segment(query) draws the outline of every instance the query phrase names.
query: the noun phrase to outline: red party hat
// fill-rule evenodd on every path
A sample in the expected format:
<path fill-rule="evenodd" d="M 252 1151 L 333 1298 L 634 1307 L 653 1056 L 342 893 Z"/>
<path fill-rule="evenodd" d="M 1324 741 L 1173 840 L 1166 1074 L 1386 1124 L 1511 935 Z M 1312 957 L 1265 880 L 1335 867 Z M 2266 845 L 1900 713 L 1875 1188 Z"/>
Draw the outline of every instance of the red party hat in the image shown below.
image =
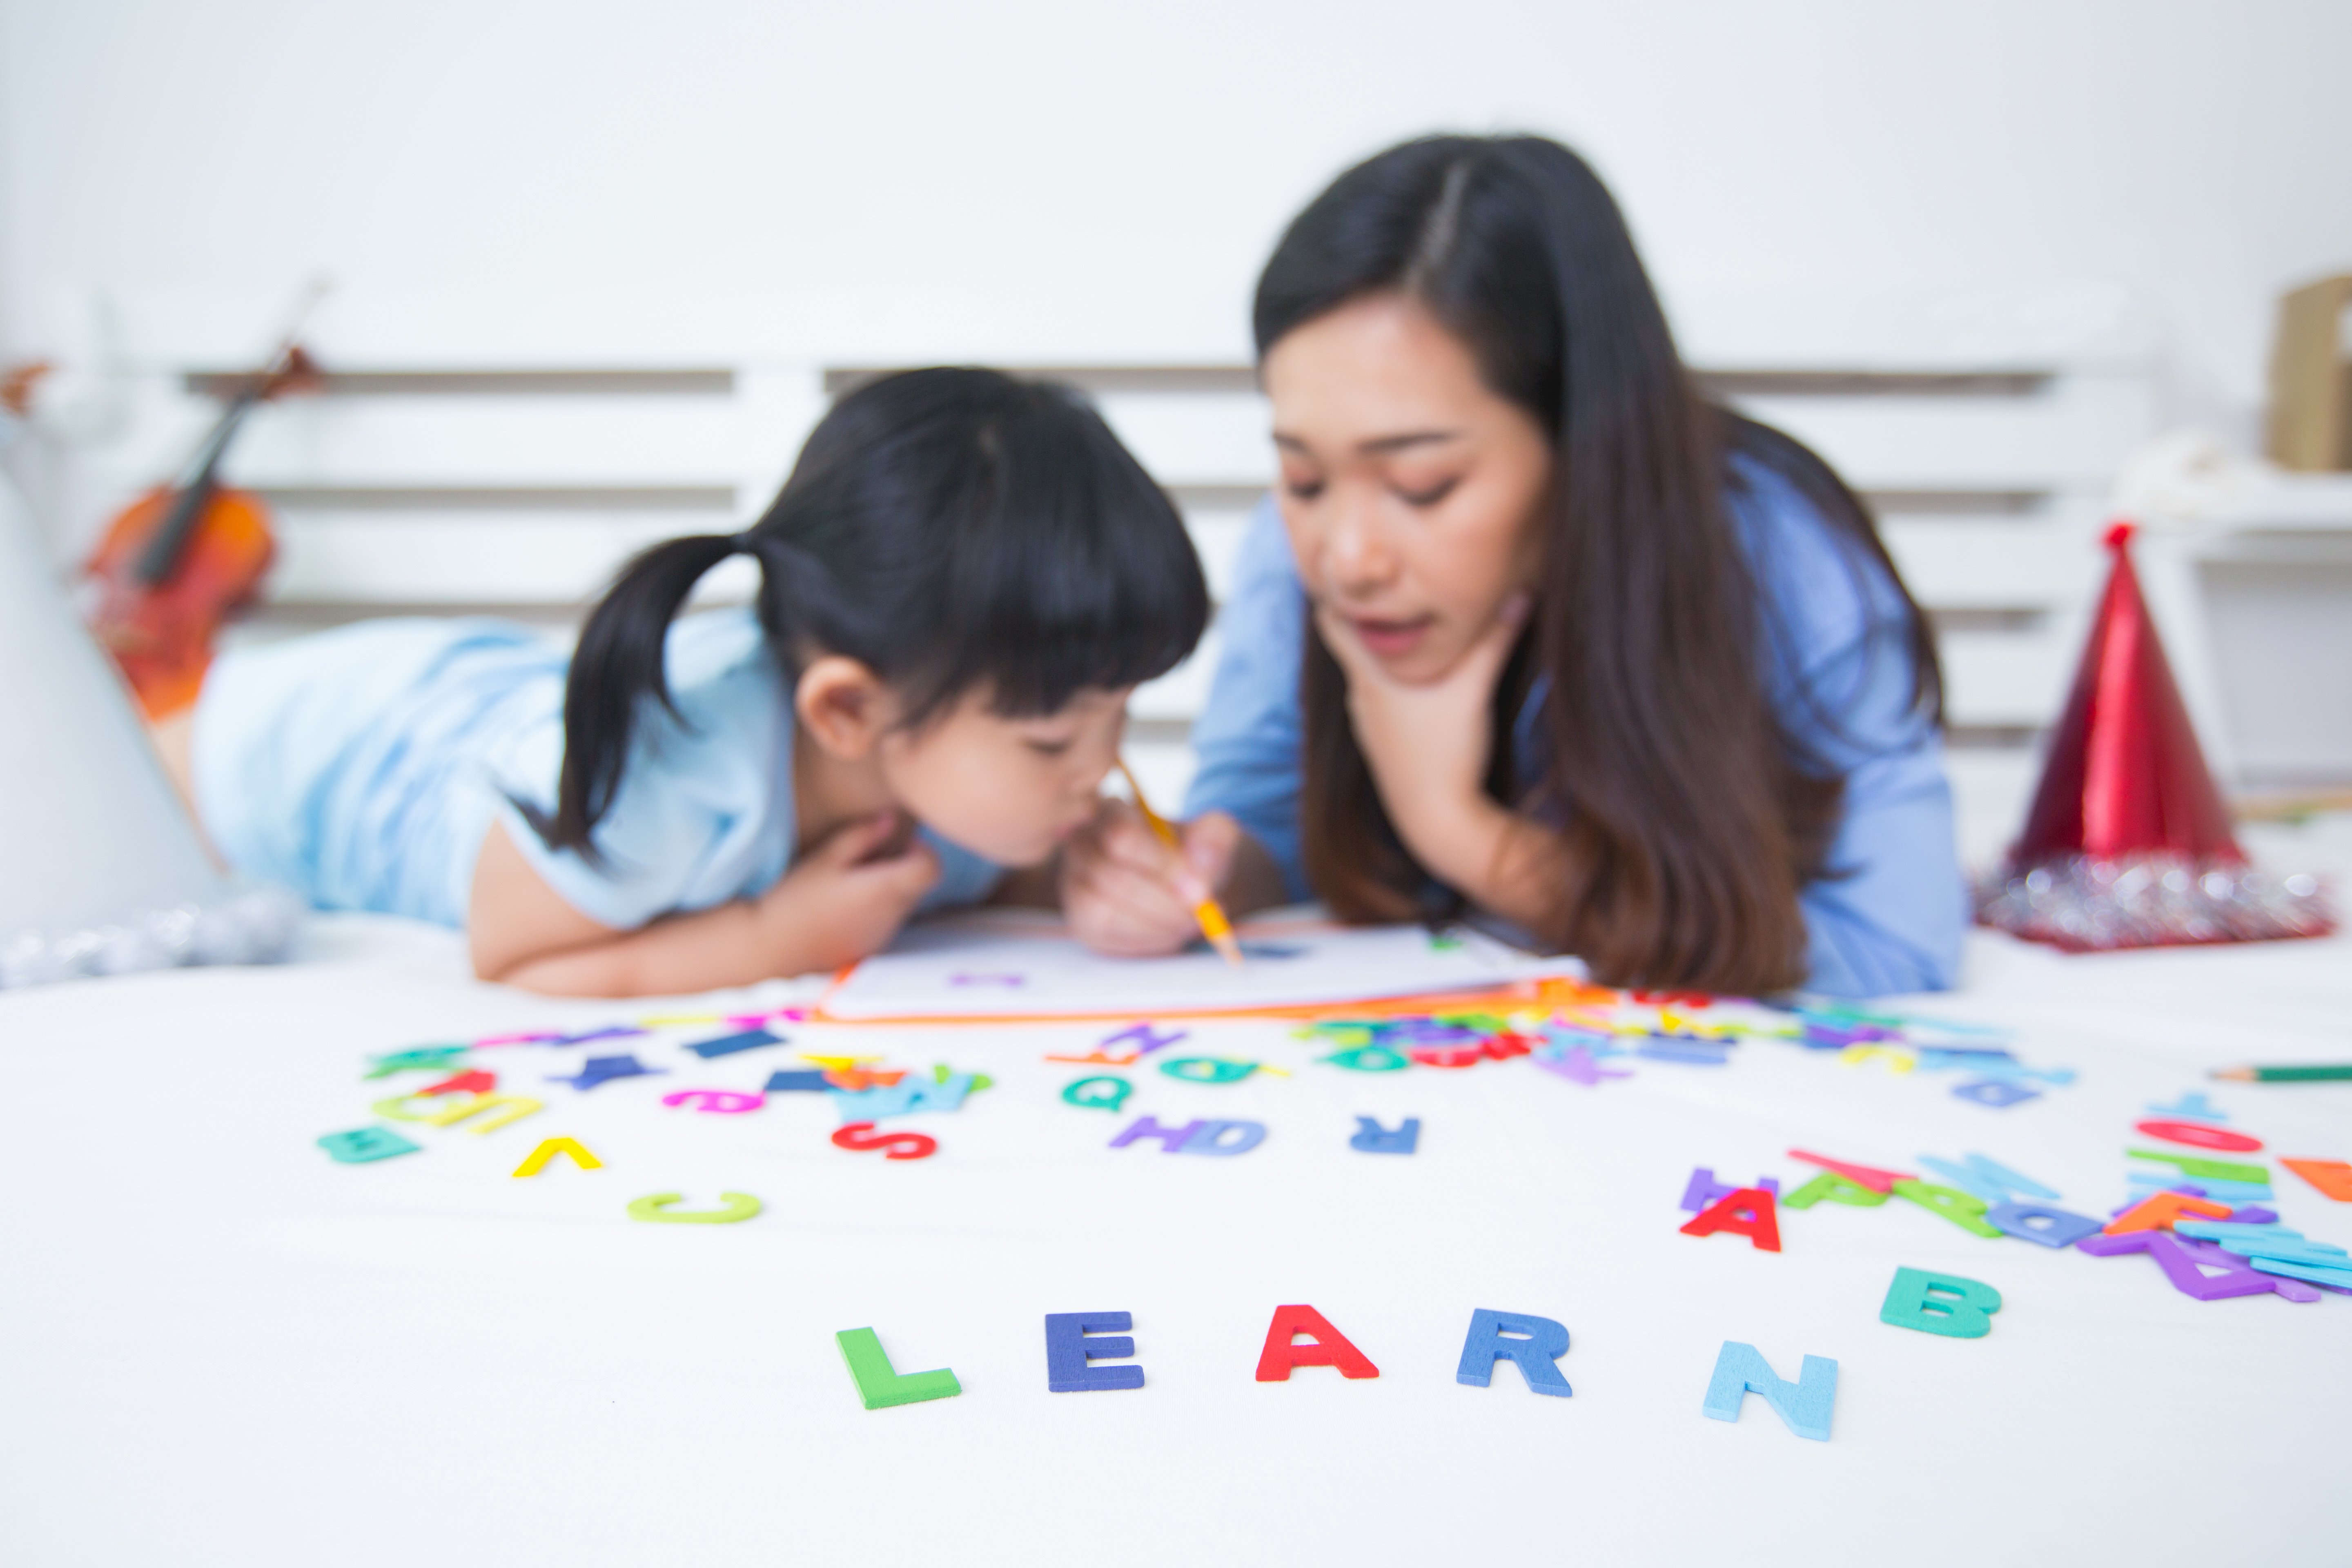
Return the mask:
<path fill-rule="evenodd" d="M 2200 747 L 2145 602 L 2127 549 L 2133 525 L 2119 521 L 2105 536 L 2115 561 L 2026 824 L 2000 874 L 1979 889 L 1979 918 L 2019 935 L 2077 951 L 2324 935 L 2335 923 L 2315 879 L 2294 876 L 2276 882 L 2249 867 Z"/>

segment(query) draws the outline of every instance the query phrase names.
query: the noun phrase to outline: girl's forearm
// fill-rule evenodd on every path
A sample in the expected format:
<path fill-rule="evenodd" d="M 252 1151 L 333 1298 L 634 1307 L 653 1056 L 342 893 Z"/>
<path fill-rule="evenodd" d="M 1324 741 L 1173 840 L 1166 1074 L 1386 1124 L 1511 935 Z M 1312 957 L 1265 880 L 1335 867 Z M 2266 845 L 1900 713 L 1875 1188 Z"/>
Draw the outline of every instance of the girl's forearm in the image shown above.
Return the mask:
<path fill-rule="evenodd" d="M 608 996 L 686 994 L 739 985 L 825 966 L 817 953 L 776 930 L 758 903 L 740 900 L 694 912 L 674 916 L 636 930 L 523 961 L 494 979 L 548 994 Z"/>

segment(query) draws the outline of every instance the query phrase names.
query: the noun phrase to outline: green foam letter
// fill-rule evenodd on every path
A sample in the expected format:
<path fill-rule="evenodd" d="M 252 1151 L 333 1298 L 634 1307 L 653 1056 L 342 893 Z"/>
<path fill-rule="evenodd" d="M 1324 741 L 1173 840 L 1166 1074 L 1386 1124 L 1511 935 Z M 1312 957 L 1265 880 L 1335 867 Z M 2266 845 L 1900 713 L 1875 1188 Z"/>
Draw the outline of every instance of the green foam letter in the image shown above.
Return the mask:
<path fill-rule="evenodd" d="M 1948 1337 L 1980 1338 L 1990 1332 L 1990 1314 L 2001 1310 L 2000 1291 L 1986 1284 L 1963 1278 L 1898 1267 L 1881 1310 L 1882 1322 Z"/>
<path fill-rule="evenodd" d="M 836 1340 L 867 1410 L 927 1401 L 961 1394 L 961 1385 L 951 1370 L 945 1368 L 908 1374 L 898 1374 L 871 1327 L 837 1331 Z"/>

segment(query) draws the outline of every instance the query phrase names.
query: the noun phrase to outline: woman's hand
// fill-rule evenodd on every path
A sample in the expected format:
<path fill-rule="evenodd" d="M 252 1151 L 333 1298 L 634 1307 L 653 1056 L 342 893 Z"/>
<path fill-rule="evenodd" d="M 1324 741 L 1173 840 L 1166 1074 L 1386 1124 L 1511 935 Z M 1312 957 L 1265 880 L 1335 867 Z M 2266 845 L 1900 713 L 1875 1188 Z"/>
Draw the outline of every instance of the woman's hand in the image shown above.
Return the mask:
<path fill-rule="evenodd" d="M 1434 680 L 1412 685 L 1394 679 L 1360 644 L 1344 619 L 1323 609 L 1317 612 L 1318 631 L 1346 675 L 1349 719 L 1390 820 L 1416 860 L 1449 885 L 1478 900 L 1496 870 L 1497 853 L 1513 822 L 1510 814 L 1484 792 L 1495 741 L 1492 717 L 1495 689 L 1526 620 L 1529 602 L 1523 593 L 1506 600 L 1492 624 L 1450 668 Z"/>
<path fill-rule="evenodd" d="M 784 965 L 773 973 L 793 973 L 835 969 L 885 947 L 942 874 L 937 853 L 912 834 L 913 824 L 893 811 L 844 825 L 801 858 L 775 886 L 755 901 L 755 913 L 771 950 Z"/>
<path fill-rule="evenodd" d="M 1104 798 L 1094 819 L 1066 844 L 1061 858 L 1061 905 L 1073 932 L 1091 949 L 1114 956 L 1140 957 L 1177 952 L 1201 936 L 1193 908 L 1225 885 L 1244 836 L 1237 822 L 1224 812 L 1211 812 L 1176 827 L 1183 847 L 1181 854 L 1168 846 L 1129 802 Z"/>

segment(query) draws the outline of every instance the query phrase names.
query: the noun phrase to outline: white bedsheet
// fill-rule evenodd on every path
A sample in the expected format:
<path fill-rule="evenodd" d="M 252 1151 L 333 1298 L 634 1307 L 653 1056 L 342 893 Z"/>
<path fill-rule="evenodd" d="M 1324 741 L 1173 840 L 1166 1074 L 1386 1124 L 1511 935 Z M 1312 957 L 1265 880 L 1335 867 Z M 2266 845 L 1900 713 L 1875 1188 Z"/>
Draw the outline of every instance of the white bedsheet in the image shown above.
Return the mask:
<path fill-rule="evenodd" d="M 1125 1114 L 1074 1110 L 1055 1091 L 1085 1069 L 1040 1060 L 1105 1028 L 793 1029 L 793 1045 L 698 1063 L 657 1040 L 638 1054 L 671 1073 L 576 1090 L 529 1080 L 635 1041 L 478 1055 L 549 1110 L 489 1135 L 404 1124 L 426 1152 L 365 1166 L 331 1163 L 311 1140 L 370 1121 L 364 1054 L 513 1029 L 625 1019 L 661 1006 L 542 1001 L 468 980 L 454 937 L 384 920 L 320 920 L 305 963 L 275 971 L 187 971 L 0 996 L 0 1561 L 9 1564 L 764 1564 L 857 1560 L 1056 1563 L 2168 1563 L 2231 1555 L 2344 1562 L 2351 1521 L 2340 1490 L 2352 1380 L 2352 1299 L 2190 1300 L 2149 1262 L 1979 1239 L 1909 1204 L 1782 1214 L 1783 1253 L 1676 1234 L 1689 1170 L 1802 1180 L 1792 1144 L 1881 1165 L 1979 1150 L 2102 1215 L 2123 1198 L 2130 1124 L 2148 1105 L 2200 1087 L 2273 1153 L 2352 1157 L 2352 1086 L 2212 1086 L 2202 1070 L 2232 1060 L 2352 1059 L 2352 943 L 2332 942 L 2074 960 L 1980 933 L 1947 1016 L 2014 1026 L 2026 1061 L 2079 1069 L 2075 1085 L 2005 1111 L 1953 1098 L 1954 1079 L 1750 1041 L 1722 1069 L 1638 1061 L 1635 1078 L 1588 1089 L 1516 1061 L 1456 1072 L 1347 1073 L 1274 1025 L 1195 1026 L 1187 1047 L 1276 1062 L 1292 1074 L 1212 1087 L 1139 1069 Z M 824 1096 L 782 1094 L 747 1116 L 661 1108 L 675 1088 L 755 1088 L 796 1050 L 841 1044 L 983 1071 L 998 1080 L 959 1112 L 897 1122 L 938 1135 L 938 1157 L 902 1163 L 835 1149 Z M 1789 1378 L 1809 1352 L 1841 1364 L 1832 1441 L 1801 1441 L 1755 1396 L 1736 1426 L 1702 1418 L 1700 1401 L 1723 1342 L 1751 1342 Z M 1475 1308 L 1555 1317 L 1569 1325 L 1570 1399 L 1534 1397 L 1507 1363 L 1483 1390 L 1453 1376 Z M 1142 1390 L 1049 1394 L 1043 1314 L 1130 1310 Z M 1902 1264 L 1987 1280 L 2006 1299 L 1987 1339 L 1944 1339 L 1881 1324 L 1878 1306 Z M 1377 1381 L 1303 1368 L 1286 1384 L 1252 1381 L 1272 1309 L 1312 1303 L 1380 1365 Z M 871 1325 L 902 1372 L 951 1366 L 961 1397 L 866 1412 L 832 1336 Z M 1264 1146 L 1223 1161 L 1104 1146 L 1138 1112 L 1261 1120 Z M 670 1190 L 706 1204 L 724 1188 L 760 1195 L 766 1212 L 740 1226 L 635 1225 L 627 1200 Z M 2352 1212 L 2281 1172 L 2276 1208 L 2310 1236 L 2352 1246 Z M 1356 1115 L 1422 1118 L 1419 1152 L 1381 1157 L 1349 1148 Z M 508 1175 L 541 1137 L 576 1134 L 606 1166 Z"/>

